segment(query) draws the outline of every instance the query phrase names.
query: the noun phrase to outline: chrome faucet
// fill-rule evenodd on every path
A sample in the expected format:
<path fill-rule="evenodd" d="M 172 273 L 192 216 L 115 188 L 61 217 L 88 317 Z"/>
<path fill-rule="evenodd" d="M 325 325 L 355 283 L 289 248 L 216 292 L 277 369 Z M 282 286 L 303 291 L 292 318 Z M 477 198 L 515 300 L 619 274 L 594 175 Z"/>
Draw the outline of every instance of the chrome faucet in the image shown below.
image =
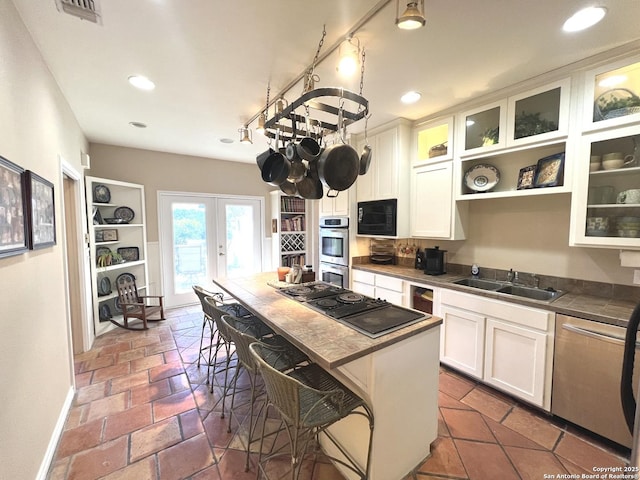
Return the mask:
<path fill-rule="evenodd" d="M 513 283 L 514 279 L 517 275 L 517 272 L 514 272 L 511 268 L 507 274 L 507 282 Z"/>
<path fill-rule="evenodd" d="M 539 286 L 540 282 L 540 278 L 535 274 L 532 274 L 532 276 L 534 288 L 540 288 Z"/>
<path fill-rule="evenodd" d="M 519 282 L 519 272 L 517 271 L 516 270 L 513 274 L 513 278 L 512 283 L 514 284 L 518 284 Z"/>

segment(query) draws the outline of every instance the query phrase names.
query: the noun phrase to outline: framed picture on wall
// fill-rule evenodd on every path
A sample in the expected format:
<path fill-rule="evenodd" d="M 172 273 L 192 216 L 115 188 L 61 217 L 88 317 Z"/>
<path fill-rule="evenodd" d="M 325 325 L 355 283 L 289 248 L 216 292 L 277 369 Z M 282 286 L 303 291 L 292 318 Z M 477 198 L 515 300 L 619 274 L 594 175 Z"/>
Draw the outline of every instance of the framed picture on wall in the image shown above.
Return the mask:
<path fill-rule="evenodd" d="M 25 214 L 26 210 L 25 179 L 24 169 L 0 156 L 0 258 L 23 253 L 28 249 L 27 236 L 27 224 L 25 220 Z"/>
<path fill-rule="evenodd" d="M 31 171 L 26 172 L 27 179 L 26 183 L 28 204 L 27 202 L 29 225 L 29 248 L 36 249 L 52 246 L 56 244 L 56 233 L 54 195 L 54 188 L 52 183 Z"/>

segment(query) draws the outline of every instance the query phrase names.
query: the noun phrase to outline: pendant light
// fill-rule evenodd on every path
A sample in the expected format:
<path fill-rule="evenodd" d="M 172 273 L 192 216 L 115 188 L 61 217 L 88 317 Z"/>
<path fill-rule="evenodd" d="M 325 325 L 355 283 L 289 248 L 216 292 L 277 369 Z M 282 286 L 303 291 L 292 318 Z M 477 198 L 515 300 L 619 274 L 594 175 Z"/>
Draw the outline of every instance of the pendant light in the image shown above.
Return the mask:
<path fill-rule="evenodd" d="M 339 47 L 339 62 L 337 68 L 336 68 L 339 74 L 345 77 L 350 77 L 354 75 L 358 69 L 359 63 L 360 43 L 358 38 L 349 36 Z"/>
<path fill-rule="evenodd" d="M 247 126 L 244 126 L 238 130 L 240 134 L 240 143 L 247 144 L 252 144 L 253 142 L 252 143 L 251 133 Z"/>
<path fill-rule="evenodd" d="M 411 1 L 406 4 L 406 8 L 402 15 L 396 17 L 396 24 L 400 29 L 409 30 L 418 29 L 426 24 L 426 19 L 424 15 L 424 0 L 418 1 Z M 399 0 L 397 0 L 396 11 L 397 16 L 399 9 Z"/>
<path fill-rule="evenodd" d="M 256 132 L 262 135 L 266 134 L 265 133 L 265 129 L 266 117 L 264 113 L 261 113 L 258 118 L 258 124 L 256 128 Z"/>

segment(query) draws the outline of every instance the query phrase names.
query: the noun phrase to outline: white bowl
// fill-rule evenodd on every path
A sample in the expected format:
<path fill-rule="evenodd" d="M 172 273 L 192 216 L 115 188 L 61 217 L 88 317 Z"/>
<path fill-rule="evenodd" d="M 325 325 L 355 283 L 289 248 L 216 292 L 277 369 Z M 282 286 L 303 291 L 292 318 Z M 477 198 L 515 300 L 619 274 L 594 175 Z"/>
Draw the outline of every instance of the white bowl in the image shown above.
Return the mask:
<path fill-rule="evenodd" d="M 603 159 L 602 164 L 603 169 L 606 170 L 616 169 L 621 168 L 624 164 L 624 159 L 622 158 L 615 158 L 611 159 Z"/>

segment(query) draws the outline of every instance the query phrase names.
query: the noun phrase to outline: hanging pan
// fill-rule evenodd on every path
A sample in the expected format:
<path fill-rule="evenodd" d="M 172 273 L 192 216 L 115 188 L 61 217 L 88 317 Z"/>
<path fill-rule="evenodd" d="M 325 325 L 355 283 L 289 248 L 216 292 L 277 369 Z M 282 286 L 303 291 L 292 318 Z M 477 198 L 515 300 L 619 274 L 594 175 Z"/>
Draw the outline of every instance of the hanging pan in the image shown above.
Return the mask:
<path fill-rule="evenodd" d="M 317 165 L 318 175 L 322 183 L 327 186 L 330 190 L 341 191 L 347 190 L 355 181 L 359 173 L 360 157 L 354 148 L 350 145 L 344 143 L 342 110 L 341 108 L 338 115 L 338 127 L 341 132 L 340 142 L 334 144 L 326 148 L 319 157 Z"/>
<path fill-rule="evenodd" d="M 365 144 L 362 152 L 360 156 L 359 169 L 359 175 L 365 175 L 367 172 L 371 163 L 372 153 L 371 147 L 368 142 L 367 133 L 367 126 L 370 115 L 365 116 Z"/>

